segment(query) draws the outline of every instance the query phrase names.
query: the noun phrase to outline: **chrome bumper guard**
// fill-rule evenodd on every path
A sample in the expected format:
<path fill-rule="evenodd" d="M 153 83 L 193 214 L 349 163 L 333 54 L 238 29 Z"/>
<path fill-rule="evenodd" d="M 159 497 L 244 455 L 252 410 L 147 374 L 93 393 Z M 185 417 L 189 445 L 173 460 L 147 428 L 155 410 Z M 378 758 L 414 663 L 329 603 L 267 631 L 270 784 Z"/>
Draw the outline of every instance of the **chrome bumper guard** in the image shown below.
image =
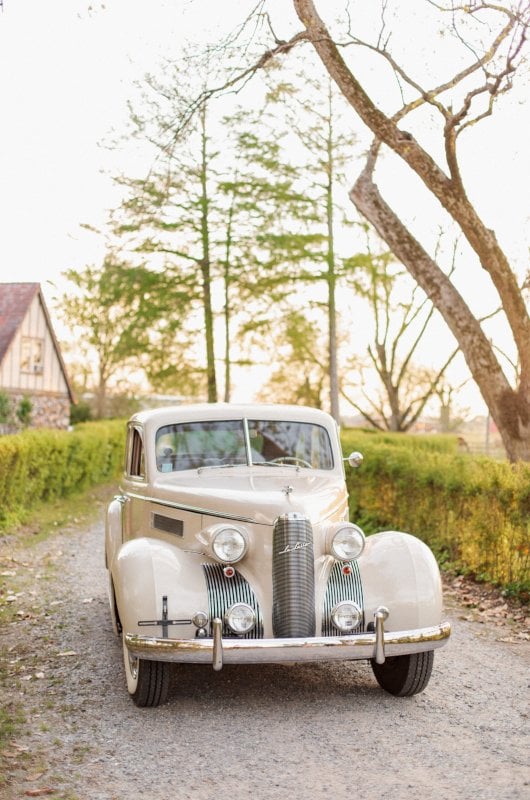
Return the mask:
<path fill-rule="evenodd" d="M 213 638 L 177 639 L 148 637 L 135 634 L 125 634 L 125 643 L 131 655 L 144 659 L 185 663 L 210 663 L 216 671 L 228 663 L 276 663 L 289 662 L 374 659 L 381 664 L 388 657 L 432 650 L 446 644 L 451 632 L 450 622 L 444 622 L 437 626 L 405 631 L 384 631 L 384 615 L 378 618 L 376 613 L 376 632 L 332 637 L 255 639 L 222 638 L 222 623 L 219 618 L 213 621 Z"/>

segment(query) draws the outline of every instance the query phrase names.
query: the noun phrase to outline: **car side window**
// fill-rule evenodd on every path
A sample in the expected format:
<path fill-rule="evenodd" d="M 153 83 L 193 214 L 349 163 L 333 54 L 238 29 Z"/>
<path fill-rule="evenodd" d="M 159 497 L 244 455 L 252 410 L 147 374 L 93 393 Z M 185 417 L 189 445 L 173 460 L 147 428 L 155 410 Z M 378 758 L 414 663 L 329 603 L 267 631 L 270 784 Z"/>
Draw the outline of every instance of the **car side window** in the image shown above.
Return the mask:
<path fill-rule="evenodd" d="M 127 471 L 130 476 L 143 479 L 145 478 L 145 462 L 143 442 L 140 430 L 135 427 L 129 428 L 128 444 Z"/>

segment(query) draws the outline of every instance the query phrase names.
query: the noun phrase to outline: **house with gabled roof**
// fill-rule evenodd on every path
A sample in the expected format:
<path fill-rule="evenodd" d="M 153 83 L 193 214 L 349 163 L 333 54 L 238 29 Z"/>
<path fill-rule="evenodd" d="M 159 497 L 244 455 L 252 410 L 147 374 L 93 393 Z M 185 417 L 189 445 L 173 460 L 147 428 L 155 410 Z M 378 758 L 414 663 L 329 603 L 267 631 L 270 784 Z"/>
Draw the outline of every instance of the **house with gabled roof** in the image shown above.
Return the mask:
<path fill-rule="evenodd" d="M 30 427 L 68 428 L 71 403 L 76 402 L 39 283 L 0 283 L 0 392 L 9 398 L 15 410 L 23 400 L 30 407 L 29 420 Z"/>

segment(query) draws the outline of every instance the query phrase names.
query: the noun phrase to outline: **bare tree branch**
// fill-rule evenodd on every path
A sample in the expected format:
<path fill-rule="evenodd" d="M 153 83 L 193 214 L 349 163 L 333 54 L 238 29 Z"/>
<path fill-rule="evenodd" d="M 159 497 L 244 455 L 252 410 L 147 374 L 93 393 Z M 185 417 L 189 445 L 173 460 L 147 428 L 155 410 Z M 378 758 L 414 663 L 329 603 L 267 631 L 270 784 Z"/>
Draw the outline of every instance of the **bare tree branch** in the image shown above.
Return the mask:
<path fill-rule="evenodd" d="M 278 41 L 276 46 L 266 51 L 252 64 L 225 82 L 213 87 L 205 89 L 194 99 L 174 129 L 174 139 L 178 138 L 196 112 L 214 96 L 227 93 L 231 89 L 236 94 L 240 92 L 248 82 L 258 71 L 266 66 L 277 55 L 286 54 L 299 43 L 308 40 L 307 31 L 301 31 L 287 41 Z"/>

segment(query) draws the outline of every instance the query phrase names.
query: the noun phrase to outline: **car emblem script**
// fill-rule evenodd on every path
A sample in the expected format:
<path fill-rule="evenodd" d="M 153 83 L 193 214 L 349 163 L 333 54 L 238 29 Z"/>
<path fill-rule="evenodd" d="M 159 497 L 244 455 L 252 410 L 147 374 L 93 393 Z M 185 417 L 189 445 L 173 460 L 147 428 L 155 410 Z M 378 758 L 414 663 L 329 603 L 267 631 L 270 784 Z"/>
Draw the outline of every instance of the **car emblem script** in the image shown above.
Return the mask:
<path fill-rule="evenodd" d="M 283 550 L 279 551 L 278 555 L 291 553 L 300 550 L 304 549 L 310 546 L 312 542 L 306 542 L 298 541 L 292 545 L 287 544 Z"/>

